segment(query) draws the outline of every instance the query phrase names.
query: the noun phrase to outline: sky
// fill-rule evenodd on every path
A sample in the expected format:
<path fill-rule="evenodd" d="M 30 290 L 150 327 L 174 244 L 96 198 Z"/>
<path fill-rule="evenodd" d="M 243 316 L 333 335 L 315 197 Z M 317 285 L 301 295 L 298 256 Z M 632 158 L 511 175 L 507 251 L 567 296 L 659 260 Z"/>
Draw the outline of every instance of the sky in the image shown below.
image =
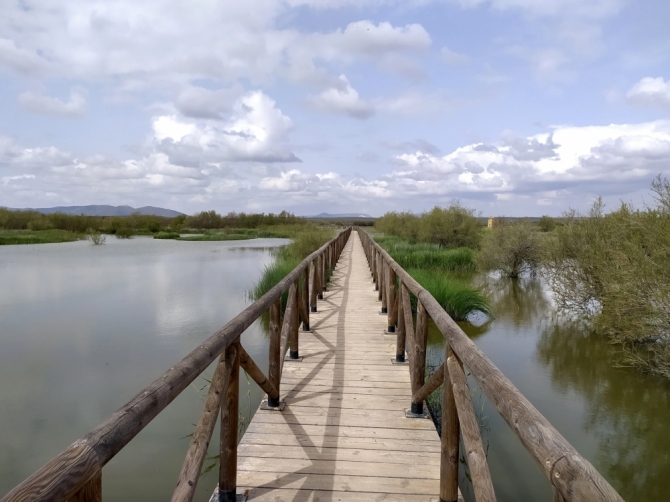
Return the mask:
<path fill-rule="evenodd" d="M 485 216 L 555 216 L 570 208 L 585 212 L 599 195 L 613 209 L 621 200 L 639 206 L 652 202 L 648 187 L 656 174 L 670 175 L 670 3 L 666 0 L 341 0 L 148 0 L 144 1 L 54 0 L 0 0 L 0 206 L 19 208 L 98 204 L 167 207 L 190 214 L 209 209 L 226 212 L 363 213 L 378 216 L 390 210 L 420 212 L 457 201 Z"/>

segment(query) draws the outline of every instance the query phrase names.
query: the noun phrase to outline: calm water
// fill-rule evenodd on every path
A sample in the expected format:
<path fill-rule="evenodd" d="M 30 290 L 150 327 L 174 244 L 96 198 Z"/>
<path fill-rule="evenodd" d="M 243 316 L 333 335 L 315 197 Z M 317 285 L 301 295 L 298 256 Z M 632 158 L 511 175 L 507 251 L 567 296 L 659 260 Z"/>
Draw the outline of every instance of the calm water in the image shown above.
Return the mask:
<path fill-rule="evenodd" d="M 247 305 L 246 294 L 271 258 L 269 248 L 287 241 L 272 239 L 235 242 L 179 242 L 137 238 L 127 241 L 110 239 L 105 246 L 92 246 L 84 242 L 62 244 L 0 247 L 0 496 L 109 415 Z M 629 369 L 617 369 L 610 364 L 616 350 L 594 335 L 586 324 L 557 317 L 540 280 L 500 280 L 481 276 L 474 280 L 492 299 L 496 320 L 478 327 L 464 323 L 463 328 L 518 388 L 587 459 L 617 488 L 627 501 L 669 501 L 670 487 L 670 434 L 666 425 L 670 406 L 670 384 Z M 199 379 L 160 415 L 105 468 L 103 478 L 105 501 L 169 499 L 193 430 L 203 405 L 206 381 Z M 498 501 L 550 500 L 549 483 L 510 430 L 482 396 L 475 394 L 475 405 L 486 426 L 484 433 Z M 267 366 L 267 340 L 259 322 L 242 335 L 243 345 L 265 371 Z M 241 379 L 242 412 L 249 417 L 260 401 L 260 390 Z M 433 329 L 430 334 L 429 364 L 438 365 L 442 357 L 441 335 Z M 198 497 L 204 498 L 216 483 L 216 469 L 201 479 Z M 210 450 L 213 455 L 218 448 L 215 439 Z"/>
<path fill-rule="evenodd" d="M 627 501 L 665 502 L 670 500 L 670 432 L 667 425 L 670 412 L 670 384 L 632 369 L 613 367 L 612 361 L 618 356 L 617 349 L 609 345 L 594 333 L 585 322 L 556 315 L 550 296 L 539 279 L 497 279 L 486 276 L 473 281 L 486 292 L 494 308 L 495 320 L 479 327 L 460 322 L 464 330 L 512 382 L 581 454 L 590 461 Z M 479 391 L 474 393 L 475 410 L 486 426 L 483 434 L 488 443 L 488 458 L 498 501 L 551 500 L 550 486 L 544 475 L 521 445 L 516 436 Z M 444 353 L 442 336 L 433 325 L 430 335 L 430 364 L 440 365 Z M 477 386 L 471 378 L 471 389 Z"/>
<path fill-rule="evenodd" d="M 271 258 L 269 249 L 288 242 L 279 238 L 231 242 L 181 242 L 137 237 L 131 240 L 107 239 L 105 246 L 93 246 L 86 242 L 0 247 L 0 496 L 103 420 L 248 305 L 246 294 Z M 190 440 L 186 436 L 191 433 L 202 409 L 206 382 L 199 378 L 104 468 L 103 480 L 105 501 L 139 500 L 150 501 L 169 500 Z M 265 371 L 267 364 L 267 341 L 258 322 L 242 336 L 243 345 Z M 261 396 L 257 387 L 249 387 L 243 376 L 240 393 L 245 402 L 240 409 L 248 416 L 256 408 Z M 213 489 L 216 481 L 216 469 L 199 483 L 200 499 Z M 212 453 L 217 451 L 217 441 L 213 441 Z"/>

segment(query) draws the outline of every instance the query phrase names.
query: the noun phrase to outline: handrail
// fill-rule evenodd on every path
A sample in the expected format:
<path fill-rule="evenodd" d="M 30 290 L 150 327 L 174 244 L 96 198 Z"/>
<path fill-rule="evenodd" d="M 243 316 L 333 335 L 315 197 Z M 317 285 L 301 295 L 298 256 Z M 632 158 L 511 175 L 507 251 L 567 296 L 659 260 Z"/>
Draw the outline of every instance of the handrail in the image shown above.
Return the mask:
<path fill-rule="evenodd" d="M 235 370 L 240 364 L 240 353 L 245 354 L 238 341 L 242 333 L 264 312 L 272 307 L 289 287 L 294 291 L 293 298 L 300 296 L 295 287 L 301 276 L 312 263 L 313 277 L 320 287 L 325 284 L 326 267 L 333 266 L 352 230 L 348 228 L 306 258 L 275 286 L 235 317 L 198 347 L 145 388 L 102 423 L 67 448 L 3 497 L 0 502 L 38 501 L 61 502 L 69 499 L 82 490 L 87 491 L 92 486 L 99 487 L 100 470 L 105 465 L 163 410 L 221 354 L 221 364 L 227 364 L 228 380 L 234 380 Z M 298 305 L 291 304 L 294 334 L 287 333 L 287 344 L 294 343 L 297 357 Z M 237 395 L 232 391 L 228 395 L 225 382 L 221 399 L 222 409 L 226 400 Z M 302 319 L 305 323 L 305 330 L 309 326 L 308 313 L 302 311 Z M 278 383 L 270 378 L 267 388 L 271 384 L 278 394 Z M 230 465 L 223 466 L 223 457 L 221 469 L 230 469 Z M 319 300 L 324 297 L 319 289 Z M 236 424 L 237 416 L 231 417 Z M 229 354 L 228 363 L 224 360 Z M 235 426 L 235 445 L 237 431 Z"/>
<path fill-rule="evenodd" d="M 424 308 L 448 343 L 448 347 L 468 369 L 488 398 L 537 463 L 559 496 L 566 501 L 624 501 L 621 497 L 593 466 L 579 454 L 576 450 L 520 392 L 470 339 L 453 320 L 431 294 L 414 279 L 378 244 L 361 228 L 355 227 L 362 241 L 374 277 L 378 281 L 385 266 L 394 271 L 399 280 L 401 293 L 407 290 L 417 297 L 420 309 Z M 427 385 L 435 382 L 430 379 L 425 385 L 412 383 L 413 396 L 424 394 Z M 401 294 L 401 309 L 406 317 L 405 330 L 412 317 L 405 310 L 409 303 L 408 298 Z M 449 381 L 450 372 L 455 363 L 451 361 L 443 369 L 445 384 Z M 444 442 L 450 440 L 443 434 L 442 467 L 449 461 Z M 450 484 L 450 480 L 441 479 L 441 489 Z M 456 500 L 448 498 L 441 493 L 440 498 L 444 500 Z M 412 402 L 413 412 L 416 405 Z M 449 475 L 454 475 L 453 468 Z M 395 288 L 394 284 L 386 286 Z M 445 470 L 441 469 L 443 477 Z"/>

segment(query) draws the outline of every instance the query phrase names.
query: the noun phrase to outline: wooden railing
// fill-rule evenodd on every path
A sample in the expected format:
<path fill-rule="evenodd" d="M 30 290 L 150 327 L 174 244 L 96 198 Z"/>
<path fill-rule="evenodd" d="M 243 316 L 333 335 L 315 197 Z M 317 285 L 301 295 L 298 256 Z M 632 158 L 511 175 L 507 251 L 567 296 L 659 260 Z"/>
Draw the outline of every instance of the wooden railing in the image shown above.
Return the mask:
<path fill-rule="evenodd" d="M 459 437 L 462 437 L 476 501 L 495 501 L 495 496 L 477 420 L 472 403 L 463 366 L 465 365 L 487 397 L 537 463 L 551 484 L 554 502 L 587 501 L 623 501 L 619 495 L 590 463 L 582 457 L 518 390 L 466 335 L 434 298 L 403 269 L 362 229 L 356 228 L 362 242 L 379 295 L 382 312 L 388 314 L 388 332 L 395 332 L 397 328 L 396 362 L 404 363 L 406 346 L 410 367 L 412 395 L 411 404 L 411 416 L 422 416 L 424 399 L 443 384 L 441 438 L 440 500 L 449 502 L 458 500 Z M 429 317 L 446 339 L 444 362 L 425 382 L 427 329 Z M 415 326 L 410 301 L 410 293 L 417 298 L 417 312 Z"/>
<path fill-rule="evenodd" d="M 239 387 L 239 370 L 240 366 L 268 394 L 268 401 L 262 404 L 269 408 L 282 408 L 279 401 L 282 370 L 287 350 L 291 359 L 299 359 L 299 326 L 301 322 L 305 331 L 309 331 L 309 312 L 317 312 L 317 299 L 323 299 L 328 270 L 333 268 L 351 233 L 351 227 L 306 258 L 278 284 L 229 322 L 224 327 L 144 389 L 105 421 L 70 446 L 6 495 L 0 502 L 53 501 L 97 502 L 102 500 L 102 468 L 215 360 L 220 356 L 208 393 L 204 408 L 194 433 L 172 498 L 172 502 L 192 500 L 216 421 L 221 410 L 219 501 L 236 501 L 236 493 Z M 269 376 L 265 376 L 239 342 L 242 333 L 268 309 L 270 314 Z M 282 315 L 281 297 L 288 289 L 288 300 Z"/>

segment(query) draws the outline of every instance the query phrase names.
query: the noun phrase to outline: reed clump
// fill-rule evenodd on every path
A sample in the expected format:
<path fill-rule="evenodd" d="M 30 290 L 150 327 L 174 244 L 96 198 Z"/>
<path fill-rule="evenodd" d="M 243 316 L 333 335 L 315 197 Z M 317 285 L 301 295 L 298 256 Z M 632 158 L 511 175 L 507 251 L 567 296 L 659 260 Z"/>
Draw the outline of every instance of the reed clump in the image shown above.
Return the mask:
<path fill-rule="evenodd" d="M 491 318 L 492 316 L 490 305 L 486 297 L 480 292 L 461 281 L 434 270 L 417 269 L 406 270 L 422 287 L 426 289 L 454 320 L 459 321 L 467 320 L 470 315 L 476 312 L 480 312 Z"/>
<path fill-rule="evenodd" d="M 321 227 L 310 224 L 295 226 L 291 243 L 278 249 L 275 253 L 273 262 L 266 266 L 260 278 L 250 296 L 255 300 L 261 297 L 277 284 L 303 260 L 334 237 L 335 232 L 333 227 Z"/>
<path fill-rule="evenodd" d="M 425 243 L 412 243 L 395 236 L 384 236 L 374 238 L 392 257 L 403 269 L 434 269 L 452 272 L 473 272 L 477 269 L 475 253 L 471 248 L 462 248 L 446 249 L 435 244 Z"/>

